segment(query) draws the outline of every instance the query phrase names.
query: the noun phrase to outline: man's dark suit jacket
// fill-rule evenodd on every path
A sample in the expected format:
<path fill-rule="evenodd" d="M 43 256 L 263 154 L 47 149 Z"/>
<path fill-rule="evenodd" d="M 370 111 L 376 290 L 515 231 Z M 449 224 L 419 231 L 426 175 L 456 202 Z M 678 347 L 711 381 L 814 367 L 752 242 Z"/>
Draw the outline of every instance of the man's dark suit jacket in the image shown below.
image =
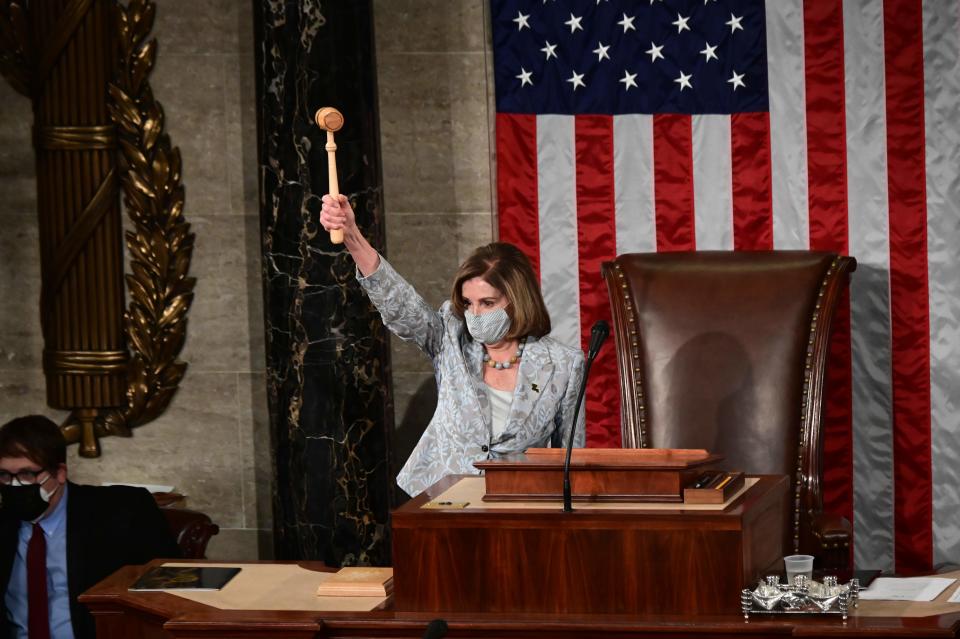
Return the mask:
<path fill-rule="evenodd" d="M 125 565 L 145 563 L 155 558 L 175 558 L 181 555 L 166 520 L 147 490 L 125 486 L 98 487 L 69 483 L 66 524 L 66 553 L 71 619 L 76 639 L 88 639 L 95 636 L 95 625 L 92 615 L 76 600 L 80 594 Z M 0 607 L 3 613 L 0 622 L 0 637 L 8 637 L 10 632 L 5 601 L 6 591 L 15 557 L 20 521 L 5 514 L 0 507 Z"/>

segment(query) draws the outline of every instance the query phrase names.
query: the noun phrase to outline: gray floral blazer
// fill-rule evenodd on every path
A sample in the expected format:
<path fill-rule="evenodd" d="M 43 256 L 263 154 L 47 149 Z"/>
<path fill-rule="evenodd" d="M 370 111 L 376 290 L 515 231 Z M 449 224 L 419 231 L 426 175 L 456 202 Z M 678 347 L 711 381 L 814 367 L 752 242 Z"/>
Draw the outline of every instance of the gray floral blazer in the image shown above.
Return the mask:
<path fill-rule="evenodd" d="M 492 436 L 490 403 L 482 379 L 483 347 L 469 338 L 463 321 L 455 316 L 447 300 L 437 312 L 381 257 L 379 269 L 367 277 L 357 276 L 361 285 L 379 311 L 386 326 L 401 339 L 414 341 L 432 360 L 438 387 L 438 403 L 436 412 L 397 478 L 398 486 L 414 497 L 443 477 L 452 474 L 474 474 L 478 472 L 472 463 L 536 447 L 565 446 L 584 369 L 584 358 L 581 351 L 564 345 L 548 337 L 528 339 L 518 370 L 517 382 L 505 431 L 495 440 Z M 583 447 L 585 439 L 583 412 L 580 413 L 574 445 Z"/>

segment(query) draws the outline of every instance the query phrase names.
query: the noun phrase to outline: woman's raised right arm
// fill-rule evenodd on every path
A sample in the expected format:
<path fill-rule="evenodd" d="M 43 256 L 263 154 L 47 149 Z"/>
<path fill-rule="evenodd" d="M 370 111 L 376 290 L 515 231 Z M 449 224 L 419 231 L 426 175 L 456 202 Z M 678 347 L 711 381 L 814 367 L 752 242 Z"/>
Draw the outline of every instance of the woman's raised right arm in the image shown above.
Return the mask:
<path fill-rule="evenodd" d="M 360 272 L 365 278 L 377 270 L 380 262 L 379 254 L 369 243 L 357 227 L 354 213 L 346 196 L 340 195 L 335 197 L 329 194 L 322 196 L 322 204 L 320 218 L 321 225 L 328 231 L 342 229 L 344 233 L 344 245 L 350 253 Z"/>
<path fill-rule="evenodd" d="M 382 260 L 379 254 L 369 243 L 358 229 L 352 209 L 346 197 L 340 194 L 336 199 L 328 194 L 323 196 L 320 222 L 326 230 L 344 229 L 344 244 L 354 260 L 362 278 L 358 278 L 362 287 L 379 312 L 388 329 L 402 339 L 415 342 L 429 357 L 434 358 L 439 353 L 443 332 L 443 322 L 439 314 L 427 304 L 414 288 L 395 271 L 386 260 Z"/>

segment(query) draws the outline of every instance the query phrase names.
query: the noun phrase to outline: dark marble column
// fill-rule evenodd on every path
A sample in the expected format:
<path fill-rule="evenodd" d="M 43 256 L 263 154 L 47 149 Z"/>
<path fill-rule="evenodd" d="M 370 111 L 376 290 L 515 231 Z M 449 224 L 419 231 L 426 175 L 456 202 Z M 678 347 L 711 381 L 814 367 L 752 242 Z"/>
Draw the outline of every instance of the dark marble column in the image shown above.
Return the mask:
<path fill-rule="evenodd" d="M 320 559 L 331 565 L 389 564 L 388 508 L 392 500 L 393 478 L 389 476 L 388 433 L 393 422 L 387 337 L 377 314 L 355 282 L 353 261 L 341 246 L 332 245 L 318 221 L 321 196 L 328 190 L 325 135 L 314 123 L 314 112 L 327 105 L 341 110 L 346 123 L 336 135 L 340 190 L 352 200 L 360 226 L 373 245 L 383 250 L 382 191 L 372 13 L 370 0 L 254 0 L 256 25 L 258 132 L 269 401 L 275 464 L 275 546 L 278 559 Z"/>

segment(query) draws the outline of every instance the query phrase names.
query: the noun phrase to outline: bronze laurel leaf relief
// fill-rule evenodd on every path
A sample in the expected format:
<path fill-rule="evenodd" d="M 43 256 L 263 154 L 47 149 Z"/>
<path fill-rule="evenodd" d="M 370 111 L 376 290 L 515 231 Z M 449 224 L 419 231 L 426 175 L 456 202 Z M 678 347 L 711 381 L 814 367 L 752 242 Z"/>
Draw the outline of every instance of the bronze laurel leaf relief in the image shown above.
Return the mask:
<path fill-rule="evenodd" d="M 109 86 L 109 110 L 117 127 L 120 152 L 120 176 L 124 204 L 135 229 L 124 233 L 132 271 L 125 276 L 129 298 L 128 308 L 124 315 L 124 329 L 131 351 L 126 409 L 107 414 L 97 435 L 128 434 L 130 428 L 152 421 L 167 408 L 185 373 L 188 364 L 178 359 L 186 338 L 187 313 L 192 302 L 196 280 L 188 275 L 195 238 L 183 216 L 184 190 L 181 179 L 180 153 L 163 130 L 164 115 L 161 105 L 153 96 L 148 79 L 156 60 L 156 39 L 146 40 L 153 27 L 156 6 L 149 0 L 131 0 L 126 7 L 116 8 L 118 41 L 121 57 L 116 81 Z"/>
<path fill-rule="evenodd" d="M 99 438 L 108 435 L 131 436 L 131 428 L 151 421 L 166 410 L 184 375 L 187 364 L 178 359 L 186 338 L 187 314 L 193 299 L 195 279 L 188 275 L 195 237 L 183 217 L 184 192 L 179 151 L 164 132 L 163 109 L 152 93 L 148 80 L 156 59 L 157 41 L 149 38 L 157 9 L 151 0 L 130 0 L 125 6 L 112 1 L 66 0 L 58 2 L 0 1 L 0 72 L 14 89 L 33 101 L 42 281 L 40 306 L 44 343 L 43 362 L 49 406 L 71 412 L 61 428 L 70 443 L 79 442 L 81 456 L 100 456 Z M 120 193 L 133 229 L 123 234 L 119 207 Z M 124 275 L 122 248 L 125 239 L 131 272 Z"/>

